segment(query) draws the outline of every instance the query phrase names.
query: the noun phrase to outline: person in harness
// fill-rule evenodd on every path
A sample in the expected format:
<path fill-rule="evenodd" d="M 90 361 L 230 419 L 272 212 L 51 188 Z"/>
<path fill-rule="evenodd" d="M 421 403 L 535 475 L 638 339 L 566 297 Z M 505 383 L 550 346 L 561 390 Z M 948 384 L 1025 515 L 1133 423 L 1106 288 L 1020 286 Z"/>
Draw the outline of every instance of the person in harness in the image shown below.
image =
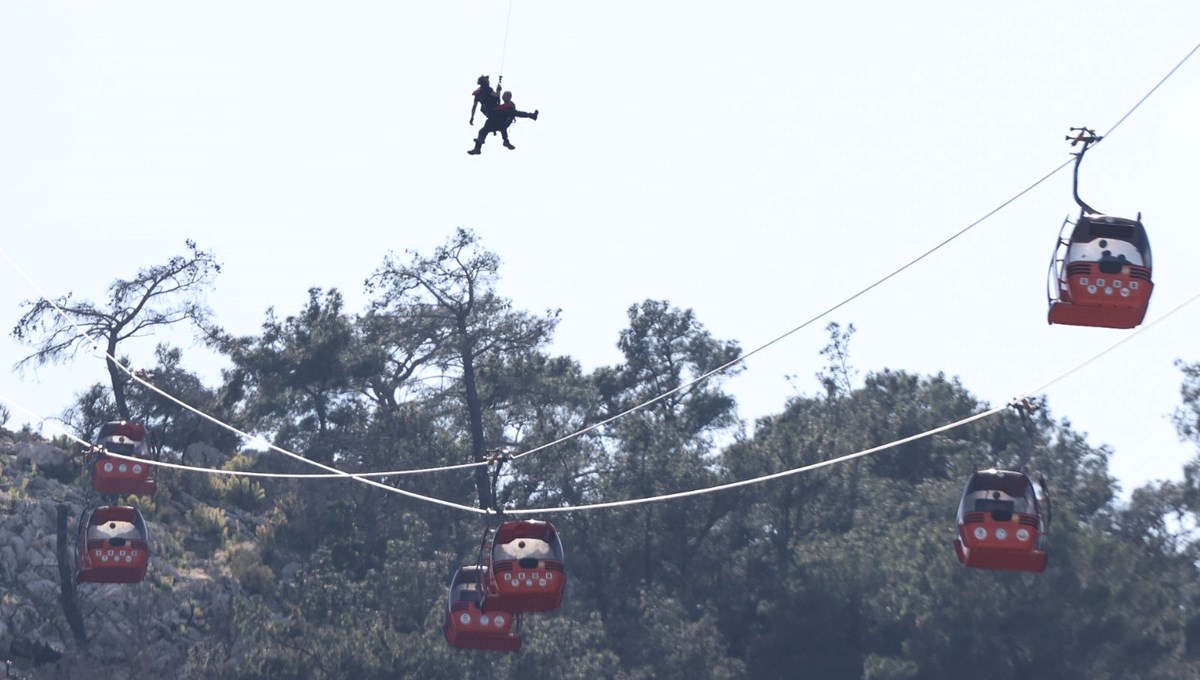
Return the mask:
<path fill-rule="evenodd" d="M 477 80 L 478 88 L 472 93 L 473 97 L 473 103 L 471 111 L 470 124 L 473 125 L 476 111 L 478 109 L 482 111 L 485 117 L 491 117 L 495 110 L 499 106 L 500 100 L 501 89 L 499 85 L 493 90 L 490 85 L 490 78 L 486 75 L 481 75 Z"/>
<path fill-rule="evenodd" d="M 537 121 L 538 113 L 537 109 L 532 113 L 518 110 L 513 102 L 511 92 L 504 92 L 501 103 L 501 86 L 491 90 L 489 76 L 483 75 L 477 81 L 478 87 L 473 94 L 474 99 L 470 122 L 472 126 L 477 108 L 483 112 L 487 119 L 476 138 L 474 148 L 467 152 L 471 155 L 479 155 L 488 134 L 499 132 L 502 137 L 504 146 L 510 150 L 515 149 L 508 137 L 508 128 L 517 117 L 529 118 Z"/>

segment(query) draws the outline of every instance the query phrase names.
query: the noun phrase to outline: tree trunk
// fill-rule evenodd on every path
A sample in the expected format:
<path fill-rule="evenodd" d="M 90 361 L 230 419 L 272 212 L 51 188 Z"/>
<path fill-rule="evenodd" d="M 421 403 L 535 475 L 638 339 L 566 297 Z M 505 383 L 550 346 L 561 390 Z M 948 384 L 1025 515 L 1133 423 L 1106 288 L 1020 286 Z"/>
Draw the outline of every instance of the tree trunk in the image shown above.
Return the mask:
<path fill-rule="evenodd" d="M 106 363 L 113 391 L 114 401 L 120 415 L 120 419 L 127 421 L 131 419 L 126 399 L 125 390 L 126 379 L 124 374 L 120 369 L 115 360 L 117 348 L 116 337 L 110 337 L 107 349 Z"/>
<path fill-rule="evenodd" d="M 468 340 L 465 325 L 460 319 L 460 327 L 459 331 L 464 339 L 460 347 L 460 354 L 463 367 L 463 381 L 468 411 L 472 448 L 472 460 L 477 463 L 486 460 L 486 450 L 482 417 L 482 403 L 478 393 L 474 368 L 472 349 Z M 492 508 L 493 504 L 488 468 L 484 466 L 479 466 L 473 469 L 481 508 Z"/>
<path fill-rule="evenodd" d="M 64 504 L 57 504 L 57 540 L 56 549 L 61 589 L 61 601 L 65 617 L 78 644 L 82 646 L 87 645 L 87 636 L 83 616 L 77 599 L 76 586 L 69 552 L 68 515 L 68 507 Z"/>

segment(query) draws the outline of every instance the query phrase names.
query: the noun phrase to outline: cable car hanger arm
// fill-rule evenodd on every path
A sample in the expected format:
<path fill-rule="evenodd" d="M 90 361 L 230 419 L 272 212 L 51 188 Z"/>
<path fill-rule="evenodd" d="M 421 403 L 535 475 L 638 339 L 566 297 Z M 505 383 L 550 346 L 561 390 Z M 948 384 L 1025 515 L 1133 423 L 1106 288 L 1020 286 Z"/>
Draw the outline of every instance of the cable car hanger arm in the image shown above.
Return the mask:
<path fill-rule="evenodd" d="M 1073 137 L 1069 134 L 1064 138 L 1071 142 L 1072 147 L 1082 142 L 1083 146 L 1079 152 L 1074 154 L 1076 158 L 1074 170 L 1073 193 L 1076 202 L 1086 213 L 1098 214 L 1098 212 L 1081 199 L 1078 192 L 1079 176 L 1079 168 L 1084 155 L 1090 146 L 1100 141 L 1104 138 L 1096 134 L 1094 130 L 1083 127 L 1077 128 L 1071 127 L 1069 131 L 1078 133 Z"/>

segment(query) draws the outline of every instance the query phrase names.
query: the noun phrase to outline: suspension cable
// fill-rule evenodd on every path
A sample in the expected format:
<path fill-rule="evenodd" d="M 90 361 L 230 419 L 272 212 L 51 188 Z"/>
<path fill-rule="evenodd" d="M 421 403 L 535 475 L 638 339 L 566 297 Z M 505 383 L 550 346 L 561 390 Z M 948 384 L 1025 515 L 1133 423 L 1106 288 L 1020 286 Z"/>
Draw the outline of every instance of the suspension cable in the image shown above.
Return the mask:
<path fill-rule="evenodd" d="M 656 397 L 578 431 L 512 456 L 514 461 L 577 437 L 601 427 L 617 419 L 653 404 L 681 391 L 689 388 L 714 375 L 725 371 L 834 312 L 915 265 L 973 229 L 983 222 L 1037 187 L 1075 161 L 1072 157 L 962 229 L 866 287 L 781 335 L 746 353 L 698 377 Z M 1187 54 L 1122 116 L 1102 137 L 1107 137 L 1128 118 L 1200 49 L 1198 42 Z"/>
<path fill-rule="evenodd" d="M 703 495 L 756 484 L 810 471 L 863 457 L 954 429 L 991 416 L 1008 409 L 1011 403 L 1018 403 L 1070 376 L 1098 360 L 1180 310 L 1200 298 L 1200 291 L 1165 314 L 1146 324 L 1094 355 L 1054 378 L 1002 405 L 939 427 L 885 444 L 815 463 L 750 479 L 691 490 L 647 497 L 574 506 L 561 506 L 523 509 L 504 509 L 502 513 L 517 516 L 521 515 L 561 513 L 632 506 Z"/>
<path fill-rule="evenodd" d="M 378 486 L 420 500 L 484 515 L 522 515 L 563 513 L 642 505 L 714 493 L 757 484 L 830 466 L 874 454 L 941 433 L 984 419 L 1006 410 L 1010 405 L 1024 402 L 1034 395 L 1082 370 L 1180 311 L 1200 298 L 1200 292 L 1197 293 L 1159 317 L 1143 325 L 1109 346 L 1053 378 L 1002 405 L 926 431 L 863 450 L 811 464 L 749 479 L 679 492 L 646 497 L 573 506 L 562 506 L 516 509 L 482 510 L 416 494 L 384 485 Z M 115 458 L 176 469 L 222 475 L 292 478 L 305 477 L 343 477 L 360 478 L 350 474 L 320 475 L 301 475 L 277 473 L 260 473 L 192 467 L 107 453 Z M 36 414 L 0 393 L 0 400 L 36 418 Z M 69 438 L 87 447 L 91 444 L 56 425 Z"/>

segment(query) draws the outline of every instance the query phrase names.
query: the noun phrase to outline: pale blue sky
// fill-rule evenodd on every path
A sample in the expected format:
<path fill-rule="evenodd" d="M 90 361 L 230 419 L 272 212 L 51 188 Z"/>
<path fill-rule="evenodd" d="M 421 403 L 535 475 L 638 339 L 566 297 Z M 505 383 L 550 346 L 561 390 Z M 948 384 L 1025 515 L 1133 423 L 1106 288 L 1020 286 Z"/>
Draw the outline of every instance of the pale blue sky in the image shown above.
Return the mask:
<path fill-rule="evenodd" d="M 1066 128 L 1085 124 L 1105 132 L 1200 40 L 1200 2 L 971 3 L 645 2 L 572 3 L 514 0 L 503 75 L 519 106 L 542 114 L 512 128 L 513 152 L 491 140 L 480 157 L 468 157 L 470 96 L 479 73 L 498 75 L 507 2 L 66 2 L 19 0 L 0 5 L 0 245 L 47 292 L 97 299 L 111 280 L 180 252 L 186 237 L 215 252 L 225 266 L 210 300 L 218 321 L 234 332 L 254 333 L 269 306 L 292 314 L 310 286 L 338 287 L 357 311 L 366 300 L 361 284 L 391 249 L 429 251 L 462 225 L 503 258 L 500 291 L 524 309 L 563 309 L 555 348 L 592 368 L 620 360 L 615 344 L 629 305 L 651 297 L 694 309 L 713 334 L 755 348 L 851 294 L 973 221 L 1068 158 Z M 1075 209 L 1066 170 L 926 261 L 838 312 L 831 320 L 857 325 L 852 360 L 863 371 L 891 368 L 956 375 L 979 397 L 995 404 L 1035 387 L 1122 337 L 1124 332 L 1047 326 L 1044 277 L 1058 227 Z M 1127 217 L 1142 211 L 1154 252 L 1156 285 L 1151 320 L 1200 291 L 1200 237 L 1193 205 L 1199 193 L 1200 57 L 1195 57 L 1107 140 L 1088 154 L 1081 193 L 1096 208 Z M 1200 308 L 1190 308 L 1047 392 L 1053 412 L 1117 451 L 1111 467 L 1127 487 L 1178 475 L 1193 448 L 1178 442 L 1167 416 L 1179 402 L 1176 358 L 1199 360 Z M 777 412 L 791 394 L 816 392 L 824 321 L 749 360 L 748 370 L 728 384 L 747 419 Z M 101 360 L 83 356 L 73 365 L 0 378 L 0 391 L 45 414 L 57 414 L 80 388 L 106 378 Z M 36 290 L 0 261 L 0 320 L 8 331 Z M 191 348 L 189 366 L 212 375 L 220 364 Z M 6 365 L 26 352 L 6 336 L 0 344 Z M 128 349 L 147 362 L 153 339 Z"/>

